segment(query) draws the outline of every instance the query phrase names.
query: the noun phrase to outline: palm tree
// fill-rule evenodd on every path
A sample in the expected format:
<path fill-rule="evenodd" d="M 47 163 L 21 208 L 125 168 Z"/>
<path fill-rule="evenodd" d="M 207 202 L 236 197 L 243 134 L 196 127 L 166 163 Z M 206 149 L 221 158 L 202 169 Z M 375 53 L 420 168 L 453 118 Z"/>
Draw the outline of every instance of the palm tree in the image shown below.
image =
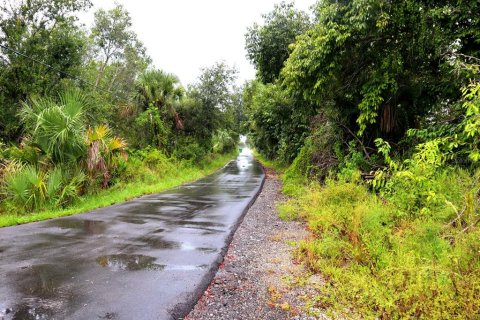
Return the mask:
<path fill-rule="evenodd" d="M 93 179 L 100 173 L 102 177 L 102 184 L 103 188 L 106 188 L 111 178 L 111 174 L 116 165 L 115 156 L 118 154 L 124 157 L 126 157 L 125 149 L 127 145 L 125 141 L 118 137 L 112 136 L 110 128 L 105 125 L 100 125 L 96 127 L 88 129 L 86 137 L 87 149 L 87 157 L 86 161 L 87 169 Z"/>
<path fill-rule="evenodd" d="M 162 70 L 150 70 L 141 75 L 137 81 L 136 86 L 136 94 L 135 98 L 142 108 L 145 110 L 152 104 L 160 111 L 165 110 L 170 116 L 174 118 L 176 129 L 183 129 L 183 122 L 176 110 L 176 106 L 184 94 L 184 88 L 180 85 L 179 80 L 175 75 L 163 72 Z"/>
<path fill-rule="evenodd" d="M 84 95 L 77 91 L 71 90 L 60 94 L 58 100 L 54 100 L 49 98 L 32 99 L 30 104 L 24 103 L 21 112 L 22 118 L 27 128 L 31 133 L 31 137 L 32 143 L 45 153 L 55 163 L 76 162 L 84 155 L 86 146 L 84 138 L 86 130 L 85 123 L 85 111 L 86 99 Z"/>

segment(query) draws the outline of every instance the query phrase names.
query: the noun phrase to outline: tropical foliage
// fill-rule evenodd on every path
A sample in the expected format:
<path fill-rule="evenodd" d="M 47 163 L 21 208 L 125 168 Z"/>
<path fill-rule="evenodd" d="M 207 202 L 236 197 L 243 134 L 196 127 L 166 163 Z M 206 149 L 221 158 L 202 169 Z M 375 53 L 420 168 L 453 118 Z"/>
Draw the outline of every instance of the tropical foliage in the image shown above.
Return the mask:
<path fill-rule="evenodd" d="M 284 191 L 293 197 L 279 211 L 286 220 L 298 218 L 306 221 L 312 237 L 298 244 L 295 257 L 311 271 L 323 275 L 325 282 L 308 304 L 335 317 L 396 319 L 400 318 L 475 319 L 480 315 L 478 270 L 480 261 L 478 254 L 480 214 L 478 168 L 479 159 L 480 48 L 479 15 L 469 14 L 480 10 L 478 1 L 399 1 L 365 0 L 341 1 L 320 0 L 312 8 L 313 22 L 296 35 L 275 77 L 265 78 L 266 66 L 252 48 L 265 48 L 289 24 L 277 25 L 271 22 L 279 15 L 279 6 L 264 17 L 264 26 L 254 25 L 245 38 L 248 56 L 257 69 L 257 78 L 244 88 L 244 108 L 248 118 L 244 124 L 251 142 L 262 156 L 289 166 L 284 175 Z"/>
<path fill-rule="evenodd" d="M 88 29 L 77 21 L 76 14 L 91 7 L 90 1 L 59 0 L 51 2 L 45 1 L 7 0 L 0 3 L 0 119 L 0 214 L 10 215 L 66 207 L 89 196 L 124 183 L 134 183 L 139 180 L 158 184 L 156 177 L 168 176 L 166 171 L 177 172 L 176 168 L 201 167 L 205 160 L 214 159 L 213 153 L 227 153 L 235 150 L 240 128 L 237 120 L 242 116 L 240 94 L 234 86 L 236 71 L 222 62 L 204 69 L 196 82 L 186 90 L 174 74 L 169 74 L 152 66 L 145 48 L 134 31 L 129 13 L 120 4 L 109 10 L 100 9 L 95 12 L 93 25 Z"/>

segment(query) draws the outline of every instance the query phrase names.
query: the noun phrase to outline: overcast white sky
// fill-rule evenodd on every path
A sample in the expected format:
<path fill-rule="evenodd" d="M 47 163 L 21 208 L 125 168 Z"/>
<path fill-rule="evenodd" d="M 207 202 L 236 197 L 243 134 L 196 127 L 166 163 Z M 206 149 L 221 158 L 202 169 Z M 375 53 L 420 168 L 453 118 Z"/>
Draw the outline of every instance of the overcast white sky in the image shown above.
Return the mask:
<path fill-rule="evenodd" d="M 270 12 L 279 0 L 142 0 L 116 0 L 128 10 L 132 18 L 133 28 L 145 46 L 156 67 L 172 73 L 176 74 L 184 85 L 194 82 L 200 72 L 200 68 L 212 65 L 215 61 L 224 60 L 230 65 L 235 65 L 239 71 L 239 84 L 254 77 L 254 69 L 246 59 L 244 47 L 244 35 L 248 26 L 255 22 L 262 23 L 261 14 Z M 89 28 L 93 20 L 93 11 L 99 8 L 108 9 L 114 7 L 114 0 L 93 0 L 94 7 L 86 16 L 80 18 Z M 316 0 L 295 0 L 296 7 L 306 11 Z"/>

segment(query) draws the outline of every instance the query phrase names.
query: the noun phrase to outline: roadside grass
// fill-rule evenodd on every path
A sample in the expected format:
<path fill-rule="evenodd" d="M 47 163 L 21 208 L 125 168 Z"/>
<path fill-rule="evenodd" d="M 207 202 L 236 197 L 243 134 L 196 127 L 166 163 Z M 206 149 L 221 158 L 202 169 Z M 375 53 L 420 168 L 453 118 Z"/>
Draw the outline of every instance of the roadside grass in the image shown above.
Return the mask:
<path fill-rule="evenodd" d="M 477 319 L 480 312 L 480 251 L 479 204 L 476 195 L 479 189 L 478 178 L 461 169 L 442 171 L 430 177 L 429 184 L 431 191 L 425 195 L 425 181 L 418 185 L 410 182 L 408 186 L 397 179 L 392 184 L 391 190 L 381 195 L 372 193 L 365 184 L 328 179 L 324 185 L 310 184 L 303 193 L 292 197 L 279 208 L 280 217 L 288 220 L 299 219 L 306 223 L 312 236 L 298 244 L 294 255 L 296 260 L 302 261 L 309 271 L 322 275 L 326 283 L 318 289 L 318 294 L 312 301 L 312 305 L 325 311 L 334 318 L 398 319 L 402 318 L 429 319 Z"/>
<path fill-rule="evenodd" d="M 280 175 L 283 174 L 288 167 L 284 164 L 278 161 L 272 160 L 270 160 L 266 158 L 260 154 L 254 149 L 253 150 L 253 154 L 256 159 L 265 167 L 269 169 L 273 170 Z"/>
<path fill-rule="evenodd" d="M 212 155 L 200 163 L 194 164 L 190 162 L 181 162 L 171 163 L 162 167 L 149 167 L 145 164 L 134 169 L 137 171 L 129 174 L 135 176 L 128 182 L 124 182 L 120 181 L 109 189 L 101 190 L 95 193 L 81 197 L 67 207 L 60 209 L 56 208 L 43 210 L 38 212 L 26 213 L 18 212 L 12 213 L 8 211 L 0 214 L 0 227 L 4 227 L 72 215 L 104 207 L 132 199 L 140 196 L 164 191 L 198 179 L 214 172 L 222 167 L 236 156 L 239 152 L 235 152 L 223 155 Z"/>
<path fill-rule="evenodd" d="M 294 172 L 291 167 L 279 161 L 266 159 L 266 158 L 254 150 L 253 151 L 254 155 L 257 160 L 265 167 L 272 170 L 279 175 L 283 183 L 282 186 L 282 192 L 289 196 L 293 196 L 302 194 L 305 190 L 307 186 L 307 180 Z"/>
<path fill-rule="evenodd" d="M 396 319 L 477 319 L 480 314 L 480 212 L 480 171 L 474 174 L 464 169 L 456 168 L 441 168 L 433 169 L 426 166 L 413 164 L 391 176 L 379 192 L 372 192 L 372 187 L 358 179 L 332 176 L 322 184 L 305 179 L 294 166 L 287 169 L 256 155 L 263 165 L 275 170 L 279 168 L 283 182 L 283 192 L 289 196 L 288 200 L 278 206 L 279 217 L 285 220 L 299 220 L 305 223 L 310 232 L 310 237 L 294 245 L 294 259 L 304 264 L 308 272 L 320 275 L 324 281 L 307 305 L 335 318 Z"/>

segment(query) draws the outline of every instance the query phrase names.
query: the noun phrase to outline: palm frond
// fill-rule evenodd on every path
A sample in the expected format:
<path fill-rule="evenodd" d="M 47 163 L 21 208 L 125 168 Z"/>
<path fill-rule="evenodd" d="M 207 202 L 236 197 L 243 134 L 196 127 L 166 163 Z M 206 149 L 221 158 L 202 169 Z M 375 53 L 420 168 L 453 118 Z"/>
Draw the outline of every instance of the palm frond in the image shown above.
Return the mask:
<path fill-rule="evenodd" d="M 112 152 L 114 151 L 123 149 L 127 147 L 127 142 L 123 139 L 119 137 L 114 137 L 110 139 L 108 143 L 108 149 Z"/>

